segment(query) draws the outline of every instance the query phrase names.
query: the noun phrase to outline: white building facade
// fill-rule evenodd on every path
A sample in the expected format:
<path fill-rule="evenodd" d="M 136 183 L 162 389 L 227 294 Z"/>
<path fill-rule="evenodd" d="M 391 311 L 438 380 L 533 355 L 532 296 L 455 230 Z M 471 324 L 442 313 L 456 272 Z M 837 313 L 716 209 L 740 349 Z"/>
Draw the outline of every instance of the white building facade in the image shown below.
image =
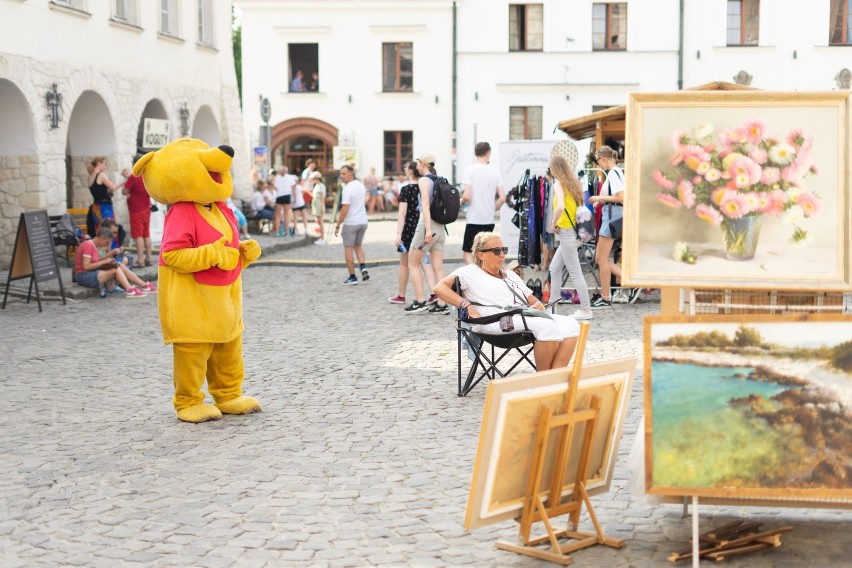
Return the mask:
<path fill-rule="evenodd" d="M 368 0 L 364 1 L 258 0 L 239 0 L 234 4 L 241 10 L 244 102 L 247 129 L 253 147 L 265 143 L 259 103 L 265 97 L 272 108 L 269 123 L 272 166 L 285 165 L 300 172 L 309 158 L 317 160 L 322 171 L 333 170 L 333 147 L 339 146 L 355 150 L 345 160 L 356 162 L 360 175 L 375 167 L 377 174 L 399 173 L 413 156 L 427 152 L 437 155 L 438 169 L 447 170 L 451 147 L 452 2 L 445 0 Z"/>
<path fill-rule="evenodd" d="M 677 89 L 678 5 L 676 0 L 610 2 L 549 0 L 312 0 L 236 0 L 242 19 L 243 82 L 246 124 L 252 146 L 265 142 L 258 102 L 265 97 L 271 102 L 271 150 L 274 164 L 300 169 L 308 158 L 319 159 L 321 170 L 333 170 L 332 149 L 335 145 L 356 148 L 360 176 L 375 166 L 378 175 L 396 175 L 408 160 L 428 151 L 436 156 L 438 172 L 449 178 L 459 178 L 464 167 L 472 162 L 475 142 L 485 140 L 493 146 L 492 160 L 498 160 L 498 143 L 510 140 L 565 138 L 555 127 L 560 120 L 625 102 L 627 92 L 639 90 L 673 90 Z M 318 78 L 315 89 L 310 78 L 316 70 Z"/>
<path fill-rule="evenodd" d="M 8 267 L 20 212 L 46 208 L 50 214 L 61 214 L 68 208 L 90 205 L 86 166 L 95 156 L 107 157 L 107 174 L 118 183 L 121 169 L 131 166 L 137 153 L 149 149 L 141 138 L 145 118 L 168 121 L 170 140 L 186 135 L 201 139 L 213 146 L 225 144 L 235 147 L 234 178 L 238 195 L 250 194 L 250 160 L 243 127 L 233 58 L 230 5 L 210 0 L 169 0 L 153 2 L 138 0 L 29 0 L 0 2 L 0 21 L 4 22 L 0 44 L 0 265 Z M 115 207 L 119 222 L 127 223 L 125 198 L 116 194 Z"/>
<path fill-rule="evenodd" d="M 848 90 L 852 73 L 852 4 L 847 0 L 812 0 L 805 2 L 790 0 L 703 0 L 699 2 L 685 2 L 684 67 L 685 87 L 716 81 L 737 82 L 765 90 L 790 91 L 815 91 Z"/>

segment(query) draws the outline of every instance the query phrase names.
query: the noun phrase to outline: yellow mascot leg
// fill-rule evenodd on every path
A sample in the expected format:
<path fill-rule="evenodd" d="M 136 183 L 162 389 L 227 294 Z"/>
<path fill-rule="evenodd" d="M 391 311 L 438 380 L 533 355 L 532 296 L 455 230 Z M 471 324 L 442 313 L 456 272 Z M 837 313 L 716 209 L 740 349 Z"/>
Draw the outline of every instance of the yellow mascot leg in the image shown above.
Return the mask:
<path fill-rule="evenodd" d="M 241 388 L 244 375 L 242 336 L 238 337 L 231 341 L 226 343 L 215 344 L 211 353 L 207 373 L 208 389 L 215 402 L 218 409 L 224 414 L 247 414 L 261 411 L 261 407 L 257 399 L 249 396 L 242 396 Z"/>
<path fill-rule="evenodd" d="M 173 401 L 179 419 L 187 422 L 198 423 L 210 420 L 219 420 L 222 416 L 221 411 L 213 405 L 203 403 L 204 395 L 202 388 L 208 368 L 208 360 L 215 344 L 199 344 L 175 343 L 173 347 L 174 367 L 174 388 L 175 392 Z"/>

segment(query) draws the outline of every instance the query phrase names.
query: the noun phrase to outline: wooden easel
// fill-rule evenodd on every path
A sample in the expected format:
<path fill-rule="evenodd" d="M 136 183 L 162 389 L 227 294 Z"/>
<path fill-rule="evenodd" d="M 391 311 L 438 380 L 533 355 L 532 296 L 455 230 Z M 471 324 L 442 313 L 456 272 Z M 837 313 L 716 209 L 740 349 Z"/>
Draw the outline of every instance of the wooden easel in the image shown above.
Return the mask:
<path fill-rule="evenodd" d="M 600 544 L 616 548 L 623 548 L 624 540 L 606 537 L 599 524 L 585 486 L 588 476 L 589 456 L 602 402 L 599 397 L 593 396 L 587 409 L 573 410 L 576 399 L 584 351 L 589 329 L 588 322 L 582 322 L 565 403 L 561 413 L 556 414 L 548 408 L 543 409 L 538 426 L 528 487 L 520 522 L 518 542 L 497 541 L 497 548 L 565 565 L 573 563 L 569 553 Z M 573 493 L 562 503 L 562 485 L 567 469 L 571 443 L 576 425 L 585 425 Z M 554 429 L 560 429 L 555 464 L 546 464 L 549 432 Z M 584 503 L 594 528 L 594 533 L 576 531 Z M 552 474 L 547 501 L 543 501 L 541 494 L 542 477 L 546 467 L 551 467 Z M 551 518 L 568 513 L 571 529 L 554 530 Z M 533 522 L 543 522 L 547 534 L 531 538 Z M 550 543 L 550 549 L 537 547 L 546 542 Z M 560 543 L 560 539 L 566 539 L 567 543 Z"/>

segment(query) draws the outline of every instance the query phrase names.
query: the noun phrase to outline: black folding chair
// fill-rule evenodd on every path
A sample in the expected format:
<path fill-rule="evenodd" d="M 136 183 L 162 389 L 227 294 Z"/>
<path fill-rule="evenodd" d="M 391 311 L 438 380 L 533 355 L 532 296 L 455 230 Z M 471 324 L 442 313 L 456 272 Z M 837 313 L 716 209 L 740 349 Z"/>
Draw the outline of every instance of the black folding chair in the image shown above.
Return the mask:
<path fill-rule="evenodd" d="M 534 349 L 535 337 L 528 327 L 526 317 L 523 312 L 524 308 L 520 306 L 514 309 L 487 316 L 463 319 L 464 312 L 460 311 L 457 320 L 457 354 L 458 376 L 458 397 L 466 396 L 485 376 L 490 380 L 507 376 L 524 362 L 528 363 L 534 372 L 536 368 L 534 359 L 530 357 Z M 478 324 L 487 324 L 496 322 L 505 316 L 512 316 L 520 314 L 523 328 L 507 332 L 485 333 L 473 331 L 472 326 Z M 463 382 L 462 371 L 463 343 L 466 343 L 473 362 Z M 463 296 L 457 277 L 454 284 L 454 291 Z M 517 360 L 504 360 L 514 351 L 520 356 Z M 500 368 L 501 362 L 505 370 Z"/>

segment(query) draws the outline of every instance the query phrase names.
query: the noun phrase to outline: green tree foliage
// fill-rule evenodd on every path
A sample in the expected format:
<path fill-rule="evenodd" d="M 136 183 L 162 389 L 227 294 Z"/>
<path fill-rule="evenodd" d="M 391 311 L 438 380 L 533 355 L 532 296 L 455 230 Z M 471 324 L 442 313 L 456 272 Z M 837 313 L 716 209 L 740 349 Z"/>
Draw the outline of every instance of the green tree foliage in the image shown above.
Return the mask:
<path fill-rule="evenodd" d="M 734 338 L 734 345 L 741 347 L 760 347 L 763 343 L 763 338 L 757 329 L 748 327 L 741 325 L 735 333 Z"/>
<path fill-rule="evenodd" d="M 657 343 L 662 346 L 698 348 L 722 348 L 732 346 L 732 340 L 725 334 L 715 330 L 711 332 L 701 332 L 691 335 L 686 335 L 678 334 L 671 336 L 668 340 Z"/>
<path fill-rule="evenodd" d="M 236 16 L 234 7 L 232 4 L 232 44 L 233 54 L 240 104 L 242 109 L 242 74 L 241 67 L 242 63 L 241 50 L 241 35 L 242 27 Z"/>
<path fill-rule="evenodd" d="M 834 347 L 832 356 L 831 357 L 831 364 L 836 368 L 848 372 L 852 369 L 852 341 L 848 341 Z"/>

